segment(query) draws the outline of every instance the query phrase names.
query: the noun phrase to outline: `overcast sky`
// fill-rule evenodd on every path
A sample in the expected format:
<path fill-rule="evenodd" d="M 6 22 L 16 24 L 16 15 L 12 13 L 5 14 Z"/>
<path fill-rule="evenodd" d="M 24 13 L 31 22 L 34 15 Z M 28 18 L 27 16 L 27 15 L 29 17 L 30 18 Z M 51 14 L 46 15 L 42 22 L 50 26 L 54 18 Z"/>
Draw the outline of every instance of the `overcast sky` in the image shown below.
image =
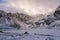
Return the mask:
<path fill-rule="evenodd" d="M 16 11 L 16 10 L 20 12 L 21 12 L 21 10 L 25 11 L 26 13 L 31 15 L 42 14 L 47 14 L 52 11 L 56 9 L 58 5 L 59 7 L 60 3 L 60 0 L 0 0 L 0 9 L 5 9 L 3 10 L 12 11 L 10 10 L 15 11 Z"/>

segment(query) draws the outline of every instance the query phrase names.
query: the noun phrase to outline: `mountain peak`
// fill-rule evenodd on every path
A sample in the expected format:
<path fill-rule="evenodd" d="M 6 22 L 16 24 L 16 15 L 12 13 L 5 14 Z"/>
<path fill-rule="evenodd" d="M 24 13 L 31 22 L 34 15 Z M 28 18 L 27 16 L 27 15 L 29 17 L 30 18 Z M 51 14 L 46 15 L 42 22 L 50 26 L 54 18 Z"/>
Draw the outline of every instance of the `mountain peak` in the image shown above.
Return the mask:
<path fill-rule="evenodd" d="M 60 4 L 57 9 L 58 10 L 60 10 Z"/>

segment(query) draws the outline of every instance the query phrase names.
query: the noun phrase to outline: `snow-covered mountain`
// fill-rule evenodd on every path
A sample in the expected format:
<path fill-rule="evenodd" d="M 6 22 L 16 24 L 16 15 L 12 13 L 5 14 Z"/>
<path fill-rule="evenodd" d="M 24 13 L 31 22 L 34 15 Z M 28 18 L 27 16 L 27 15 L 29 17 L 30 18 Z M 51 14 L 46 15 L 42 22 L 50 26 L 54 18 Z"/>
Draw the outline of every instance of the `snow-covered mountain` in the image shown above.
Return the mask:
<path fill-rule="evenodd" d="M 22 27 L 23 25 L 27 26 L 26 21 L 33 19 L 32 18 L 32 17 L 22 13 L 8 13 L 4 11 L 0 10 L 0 22 L 1 26 L 3 23 L 5 27 L 6 26 L 8 25 L 9 26 L 14 26 L 12 27 L 16 26 L 14 27 L 19 26 L 20 28 L 20 24 Z M 5 25 L 5 24 L 6 24 L 7 25 Z"/>
<path fill-rule="evenodd" d="M 57 25 L 55 21 L 60 21 L 60 9 L 59 11 L 60 7 L 60 5 L 53 14 L 50 14 L 45 17 L 43 14 L 42 16 L 42 14 L 36 17 L 33 17 L 23 13 L 9 13 L 2 10 L 0 10 L 0 28 L 2 28 L 2 25 L 4 29 L 5 27 L 8 28 L 8 26 L 11 27 L 16 27 L 26 29 L 37 28 L 51 28 L 49 27 L 53 28 L 51 27 L 56 24 L 57 26 L 58 24 Z M 55 24 L 54 25 L 54 23 L 55 23 Z M 53 25 L 52 26 L 52 24 L 53 24 Z M 44 26 L 45 27 L 43 27 L 43 26 Z"/>
<path fill-rule="evenodd" d="M 46 16 L 42 15 L 42 14 L 36 17 L 33 17 L 23 13 L 9 13 L 5 11 L 1 10 L 0 11 L 0 40 L 60 40 L 60 5 L 55 11 L 53 14 L 50 14 Z M 16 28 L 17 28 L 17 29 L 16 30 Z M 18 29 L 19 29 L 19 30 L 18 31 Z"/>
<path fill-rule="evenodd" d="M 60 23 L 59 24 L 60 18 L 60 9 L 59 11 L 60 7 L 60 6 L 58 6 L 54 13 L 50 14 L 45 17 L 43 16 L 41 20 L 40 17 L 37 19 L 40 19 L 32 24 L 34 25 L 33 28 L 35 27 L 38 28 L 52 28 L 50 29 L 54 28 L 58 28 L 59 30 L 58 26 Z M 53 26 L 54 26 L 54 27 L 53 28 Z M 60 26 L 59 25 L 59 27 L 60 27 Z"/>

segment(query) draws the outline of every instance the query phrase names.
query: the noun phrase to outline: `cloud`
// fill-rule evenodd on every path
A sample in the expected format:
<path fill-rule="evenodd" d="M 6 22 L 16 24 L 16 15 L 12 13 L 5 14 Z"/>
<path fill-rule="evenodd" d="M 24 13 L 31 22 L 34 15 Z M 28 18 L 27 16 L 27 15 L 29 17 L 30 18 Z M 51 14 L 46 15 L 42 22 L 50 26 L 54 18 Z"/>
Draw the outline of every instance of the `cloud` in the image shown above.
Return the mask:
<path fill-rule="evenodd" d="M 6 2 L 4 5 L 8 7 L 14 8 L 20 10 L 22 9 L 23 10 L 29 14 L 30 15 L 43 14 L 47 14 L 55 9 L 56 9 L 56 7 L 60 4 L 60 0 L 5 0 Z"/>

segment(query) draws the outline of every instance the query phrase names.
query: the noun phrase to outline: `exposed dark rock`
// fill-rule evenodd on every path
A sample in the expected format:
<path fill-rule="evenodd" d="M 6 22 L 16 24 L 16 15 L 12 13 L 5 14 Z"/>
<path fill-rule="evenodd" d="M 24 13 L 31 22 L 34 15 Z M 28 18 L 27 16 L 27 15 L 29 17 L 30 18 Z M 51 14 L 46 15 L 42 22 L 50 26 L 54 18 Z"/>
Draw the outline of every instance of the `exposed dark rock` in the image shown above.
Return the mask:
<path fill-rule="evenodd" d="M 3 31 L 0 31 L 0 33 L 3 33 Z"/>
<path fill-rule="evenodd" d="M 47 25 L 49 25 L 53 22 L 55 21 L 49 18 L 48 19 L 44 21 Z"/>
<path fill-rule="evenodd" d="M 35 23 L 36 25 L 40 25 L 42 23 L 36 22 Z"/>
<path fill-rule="evenodd" d="M 28 34 L 28 32 L 23 33 L 26 34 Z"/>
<path fill-rule="evenodd" d="M 56 40 L 54 39 L 50 37 L 49 37 L 46 39 L 44 40 Z"/>
<path fill-rule="evenodd" d="M 3 17 L 0 13 L 0 18 Z"/>
<path fill-rule="evenodd" d="M 60 5 L 54 13 L 54 17 L 56 17 L 59 21 L 60 19 Z"/>

